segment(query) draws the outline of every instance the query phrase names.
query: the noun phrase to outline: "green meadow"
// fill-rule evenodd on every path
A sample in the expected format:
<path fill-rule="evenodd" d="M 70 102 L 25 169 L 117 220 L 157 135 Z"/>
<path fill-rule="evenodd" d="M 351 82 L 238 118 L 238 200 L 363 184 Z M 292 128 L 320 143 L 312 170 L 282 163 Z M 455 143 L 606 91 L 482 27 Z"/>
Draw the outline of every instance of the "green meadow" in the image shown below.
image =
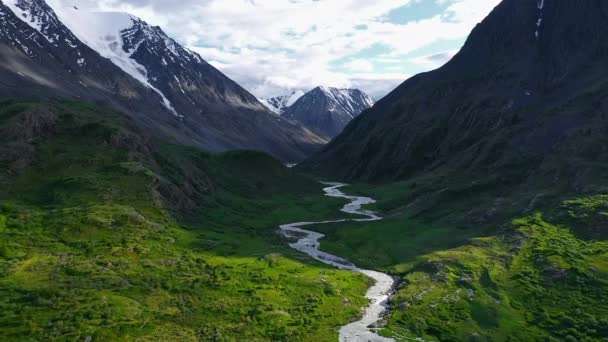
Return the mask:
<path fill-rule="evenodd" d="M 357 319 L 366 303 L 364 295 L 371 282 L 363 275 L 328 267 L 292 250 L 277 231 L 280 224 L 341 218 L 346 215 L 338 211 L 345 201 L 322 196 L 322 185 L 310 176 L 299 174 L 264 154 L 244 151 L 212 155 L 149 137 L 121 114 L 94 105 L 64 101 L 30 103 L 6 100 L 0 104 L 0 340 L 9 341 L 336 341 L 340 326 Z M 514 189 L 488 181 L 473 183 L 453 177 L 448 185 L 429 175 L 404 182 L 389 184 L 355 184 L 344 191 L 375 197 L 379 202 L 369 207 L 386 217 L 381 221 L 321 225 L 314 228 L 326 234 L 321 249 L 354 261 L 357 265 L 390 273 L 399 279 L 382 334 L 404 341 L 420 338 L 430 341 L 603 341 L 608 335 L 608 244 L 605 240 L 608 223 L 608 196 L 601 193 L 583 195 L 548 191 L 541 198 L 535 189 Z"/>
<path fill-rule="evenodd" d="M 354 185 L 350 191 L 373 196 L 380 201 L 370 207 L 385 215 L 384 221 L 350 223 L 318 227 L 327 236 L 320 246 L 326 251 L 349 258 L 361 266 L 382 270 L 400 277 L 400 282 L 391 303 L 392 309 L 382 334 L 404 341 L 419 338 L 430 341 L 603 341 L 608 335 L 608 268 L 608 243 L 605 239 L 608 226 L 608 196 L 595 195 L 539 204 L 540 209 L 509 220 L 503 218 L 515 215 L 509 204 L 523 201 L 524 192 L 513 192 L 512 197 L 500 201 L 506 208 L 487 208 L 497 201 L 461 200 L 455 201 L 447 197 L 445 202 L 437 202 L 436 198 L 422 197 L 413 200 L 416 189 L 408 182 L 388 185 Z M 429 205 L 436 207 L 437 211 L 421 210 Z M 487 218 L 487 211 L 492 212 L 492 219 Z"/>
<path fill-rule="evenodd" d="M 362 275 L 336 270 L 306 258 L 290 249 L 277 232 L 279 224 L 302 220 L 335 218 L 343 201 L 322 196 L 321 185 L 309 178 L 296 175 L 268 156 L 251 152 L 234 152 L 210 156 L 190 148 L 154 141 L 117 113 L 82 103 L 60 101 L 44 104 L 3 101 L 0 111 L 2 165 L 0 203 L 0 338 L 4 341 L 42 340 L 145 341 L 336 340 L 339 327 L 357 318 L 366 302 L 364 297 L 369 281 Z"/>

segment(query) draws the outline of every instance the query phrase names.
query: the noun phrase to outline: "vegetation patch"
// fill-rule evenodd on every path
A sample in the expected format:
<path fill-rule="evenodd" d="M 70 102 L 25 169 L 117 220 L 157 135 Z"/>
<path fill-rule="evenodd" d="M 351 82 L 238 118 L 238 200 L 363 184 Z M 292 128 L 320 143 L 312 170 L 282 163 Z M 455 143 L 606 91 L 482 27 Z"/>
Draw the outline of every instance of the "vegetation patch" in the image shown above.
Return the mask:
<path fill-rule="evenodd" d="M 415 188 L 410 183 L 388 186 L 354 185 L 353 190 L 380 199 L 371 207 L 385 214 L 385 220 L 319 227 L 327 236 L 322 242 L 322 249 L 347 257 L 363 267 L 382 269 L 401 277 L 398 290 L 391 302 L 391 314 L 383 334 L 404 341 L 419 338 L 431 341 L 598 341 L 607 336 L 608 312 L 604 303 L 608 298 L 608 280 L 606 270 L 608 254 L 608 242 L 598 237 L 603 232 L 602 219 L 606 206 L 606 195 L 596 195 L 565 200 L 553 207 L 541 204 L 547 213 L 532 213 L 496 228 L 490 223 L 470 226 L 469 215 L 487 211 L 496 201 L 489 201 L 479 210 L 465 209 L 459 217 L 445 209 L 449 216 L 438 219 L 421 214 L 411 200 Z M 472 200 L 454 204 L 455 208 L 467 208 L 478 201 Z M 438 211 L 449 206 L 448 202 L 439 204 Z"/>
<path fill-rule="evenodd" d="M 210 156 L 191 148 L 167 144 L 147 137 L 120 114 L 78 102 L 62 102 L 23 104 L 5 100 L 0 107 L 0 139 L 0 164 L 8 166 L 0 170 L 0 275 L 0 336 L 3 341 L 43 340 L 142 341 L 221 341 L 244 340 L 256 341 L 299 340 L 335 341 L 339 327 L 357 318 L 366 303 L 367 277 L 348 271 L 340 271 L 313 261 L 290 249 L 277 233 L 278 225 L 295 221 L 333 219 L 344 202 L 322 196 L 321 185 L 313 180 L 293 173 L 271 157 L 255 152 L 235 152 Z M 42 130 L 30 137 L 19 134 L 23 130 Z M 7 152 L 16 145 L 22 153 Z"/>

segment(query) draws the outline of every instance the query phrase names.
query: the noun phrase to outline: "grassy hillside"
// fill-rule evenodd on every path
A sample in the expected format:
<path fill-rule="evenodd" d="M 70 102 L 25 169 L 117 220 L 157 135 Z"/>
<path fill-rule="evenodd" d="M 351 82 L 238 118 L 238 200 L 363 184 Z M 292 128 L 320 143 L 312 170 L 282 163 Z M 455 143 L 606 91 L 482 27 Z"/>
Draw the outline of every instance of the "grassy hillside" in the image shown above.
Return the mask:
<path fill-rule="evenodd" d="M 475 191 L 468 191 L 464 184 L 453 184 L 447 189 L 437 182 L 426 183 L 425 179 L 416 179 L 406 182 L 381 186 L 357 185 L 351 189 L 380 199 L 373 208 L 387 216 L 383 221 L 318 227 L 329 236 L 321 242 L 324 250 L 347 257 L 360 265 L 385 270 L 402 278 L 392 304 L 392 310 L 384 333 L 402 340 L 415 337 L 436 341 L 600 341 L 608 336 L 608 255 L 607 228 L 608 196 L 601 194 L 559 194 L 560 189 L 549 190 L 542 196 L 519 189 L 486 188 L 479 182 Z M 442 187 L 439 192 L 431 191 L 432 187 Z"/>
<path fill-rule="evenodd" d="M 268 156 L 251 152 L 235 152 L 218 155 L 208 155 L 189 148 L 153 140 L 119 113 L 78 102 L 27 103 L 5 100 L 0 103 L 0 207 L 0 339 L 7 341 L 37 340 L 150 341 L 308 340 L 331 341 L 336 340 L 338 327 L 356 318 L 365 301 L 368 280 L 361 275 L 336 270 L 311 261 L 292 251 L 276 232 L 279 223 L 335 217 L 342 201 L 321 196 L 320 185 L 310 179 L 296 175 Z"/>
<path fill-rule="evenodd" d="M 0 336 L 3 341 L 43 340 L 146 341 L 336 341 L 339 327 L 359 316 L 369 280 L 361 275 L 321 265 L 291 250 L 277 233 L 278 225 L 287 222 L 334 219 L 343 201 L 321 196 L 321 186 L 314 180 L 292 172 L 268 156 L 248 151 L 214 155 L 152 139 L 119 113 L 77 102 L 24 103 L 5 99 L 0 102 L 0 225 Z M 380 201 L 371 207 L 386 216 L 384 221 L 317 226 L 329 236 L 321 242 L 324 250 L 348 258 L 362 266 L 387 271 L 401 278 L 384 334 L 403 340 L 419 337 L 434 341 L 597 341 L 608 336 L 608 242 L 608 198 L 604 193 L 605 174 L 585 173 L 586 184 L 578 193 L 565 181 L 543 186 L 541 173 L 535 186 L 516 186 L 496 178 L 446 176 L 442 173 L 430 174 L 404 182 L 382 185 L 357 185 L 347 190 L 372 196 Z"/>

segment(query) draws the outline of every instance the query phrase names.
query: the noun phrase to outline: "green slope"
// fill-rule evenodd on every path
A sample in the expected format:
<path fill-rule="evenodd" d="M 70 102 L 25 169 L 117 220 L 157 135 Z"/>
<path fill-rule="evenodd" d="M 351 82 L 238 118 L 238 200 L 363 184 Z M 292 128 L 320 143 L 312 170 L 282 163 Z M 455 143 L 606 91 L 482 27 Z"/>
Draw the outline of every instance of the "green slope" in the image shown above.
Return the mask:
<path fill-rule="evenodd" d="M 266 155 L 249 151 L 212 155 L 153 139 L 119 113 L 79 102 L 26 103 L 7 100 L 0 102 L 0 332 L 2 341 L 44 340 L 153 341 L 336 341 L 339 327 L 358 316 L 370 280 L 358 274 L 337 270 L 314 262 L 291 250 L 277 233 L 277 225 L 287 222 L 335 219 L 342 201 L 322 196 L 318 182 L 293 172 Z M 442 170 L 399 183 L 354 186 L 349 190 L 377 198 L 379 202 L 371 207 L 387 217 L 382 221 L 316 226 L 328 235 L 322 242 L 323 250 L 348 258 L 361 266 L 387 271 L 401 278 L 383 334 L 405 340 L 418 337 L 435 341 L 598 341 L 608 336 L 608 246 L 606 242 L 608 202 L 603 186 L 606 175 L 586 173 L 585 191 L 575 192 L 566 180 L 544 184 L 542 175 L 535 176 L 538 182 L 516 186 L 497 178 L 461 176 Z"/>
<path fill-rule="evenodd" d="M 340 326 L 356 318 L 365 301 L 368 280 L 361 275 L 333 269 L 311 261 L 292 251 L 276 232 L 278 224 L 296 221 L 334 218 L 343 202 L 321 196 L 321 186 L 312 180 L 293 173 L 268 156 L 251 152 L 235 152 L 217 155 L 208 155 L 190 148 L 168 144 L 149 137 L 119 113 L 92 105 L 76 102 L 26 103 L 5 99 L 0 104 L 0 270 L 0 339 L 4 341 L 42 340 L 145 341 L 315 340 L 334 341 Z"/>
<path fill-rule="evenodd" d="M 328 252 L 346 257 L 362 266 L 384 270 L 401 277 L 401 282 L 392 302 L 392 309 L 384 334 L 403 340 L 419 337 L 431 341 L 601 341 L 608 335 L 608 246 L 606 239 L 608 228 L 608 196 L 601 194 L 578 195 L 547 190 L 543 197 L 517 189 L 506 190 L 493 187 L 480 188 L 470 194 L 463 185 L 455 184 L 438 194 L 432 189 L 442 185 L 419 178 L 407 182 L 384 185 L 358 185 L 350 189 L 381 199 L 372 207 L 387 216 L 384 221 L 323 226 L 318 229 L 328 235 L 321 247 Z"/>

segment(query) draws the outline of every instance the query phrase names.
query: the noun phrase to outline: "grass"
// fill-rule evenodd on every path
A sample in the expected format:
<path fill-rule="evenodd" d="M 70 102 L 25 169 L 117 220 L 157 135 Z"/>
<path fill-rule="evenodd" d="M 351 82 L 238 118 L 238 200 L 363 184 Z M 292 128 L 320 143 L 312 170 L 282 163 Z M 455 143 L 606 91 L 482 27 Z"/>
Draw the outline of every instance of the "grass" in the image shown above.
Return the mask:
<path fill-rule="evenodd" d="M 608 301 L 608 281 L 606 267 L 608 244 L 605 239 L 605 212 L 608 207 L 608 197 L 604 195 L 579 196 L 559 202 L 550 194 L 534 207 L 543 210 L 521 215 L 511 203 L 529 204 L 533 194 L 512 192 L 510 196 L 496 202 L 497 193 L 469 197 L 457 192 L 445 195 L 440 202 L 430 194 L 415 195 L 424 179 L 388 185 L 355 185 L 349 190 L 380 199 L 369 208 L 380 211 L 385 217 L 384 221 L 351 223 L 317 227 L 328 236 L 322 242 L 322 250 L 349 258 L 362 267 L 385 270 L 401 278 L 383 334 L 404 341 L 420 338 L 430 341 L 599 341 L 608 337 L 608 311 L 603 303 Z M 506 203 L 507 208 L 492 209 L 497 204 Z M 518 217 L 499 225 L 505 217 Z"/>
<path fill-rule="evenodd" d="M 322 196 L 320 183 L 292 171 L 264 154 L 243 151 L 212 155 L 150 138 L 119 113 L 78 102 L 26 103 L 5 99 L 0 102 L 0 228 L 0 338 L 4 341 L 42 340 L 145 341 L 336 341 L 339 327 L 358 318 L 370 280 L 360 274 L 334 269 L 305 257 L 289 248 L 277 232 L 278 224 L 339 218 L 343 200 Z M 380 185 L 358 184 L 346 190 L 375 197 L 380 201 L 369 207 L 384 214 L 384 221 L 320 225 L 315 228 L 327 234 L 321 248 L 365 267 L 387 271 L 401 278 L 382 334 L 404 341 L 420 338 L 430 341 L 600 341 L 608 336 L 608 248 L 606 240 L 608 197 L 603 193 L 573 194 L 558 184 L 552 188 L 514 187 L 513 183 L 492 176 L 449 175 L 437 171 L 404 182 Z"/>
<path fill-rule="evenodd" d="M 434 251 L 466 244 L 470 238 L 474 235 L 466 231 L 459 231 L 456 236 L 453 229 L 443 226 L 426 223 L 407 217 L 404 213 L 386 218 L 382 221 L 362 224 L 357 222 L 322 226 L 316 229 L 329 235 L 321 243 L 322 249 L 336 255 L 348 256 L 358 265 L 373 269 L 379 269 L 394 273 L 401 273 L 411 263 L 417 262 L 420 257 Z"/>
<path fill-rule="evenodd" d="M 332 341 L 337 338 L 339 327 L 357 318 L 366 302 L 364 297 L 369 280 L 360 274 L 336 270 L 306 258 L 290 249 L 277 233 L 279 224 L 302 220 L 335 218 L 343 201 L 321 196 L 321 185 L 310 179 L 295 174 L 270 157 L 255 152 L 237 152 L 215 155 L 204 154 L 191 148 L 168 144 L 149 138 L 118 113 L 77 102 L 23 103 L 8 100 L 0 104 L 0 162 L 3 166 L 0 179 L 0 278 L 0 338 L 4 341 L 42 340 L 145 341 L 224 341 L 241 340 L 260 341 L 301 340 Z"/>

